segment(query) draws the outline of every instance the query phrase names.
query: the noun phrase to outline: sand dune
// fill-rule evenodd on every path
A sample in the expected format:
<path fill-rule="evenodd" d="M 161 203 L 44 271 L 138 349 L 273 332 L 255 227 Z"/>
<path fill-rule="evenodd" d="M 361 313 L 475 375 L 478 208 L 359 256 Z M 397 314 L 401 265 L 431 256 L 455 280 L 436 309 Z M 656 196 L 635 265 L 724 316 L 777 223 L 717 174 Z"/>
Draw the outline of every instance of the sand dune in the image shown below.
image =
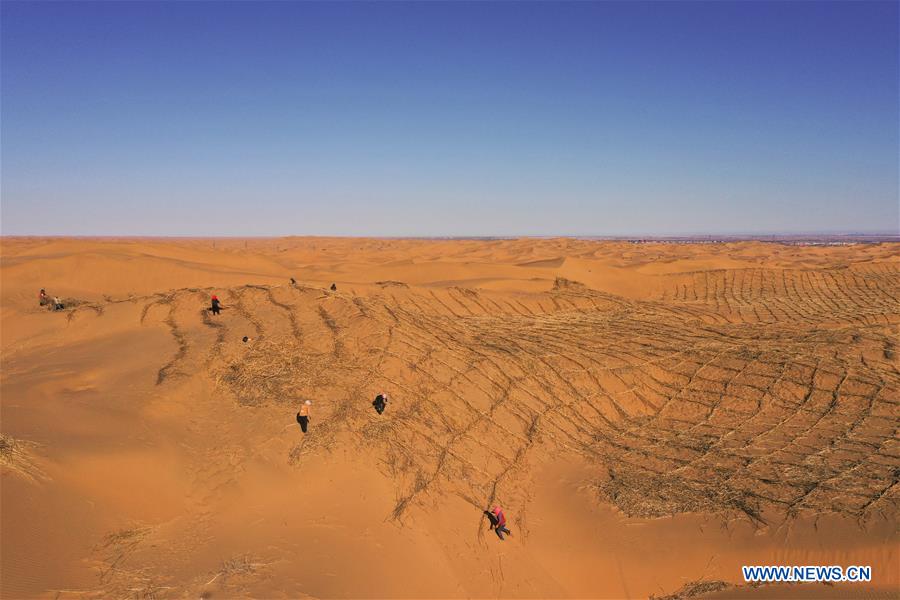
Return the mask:
<path fill-rule="evenodd" d="M 696 594 L 711 597 L 890 597 L 900 585 L 900 556 L 897 549 L 900 398 L 897 339 L 900 316 L 900 249 L 891 244 L 817 248 L 750 242 L 696 245 L 634 244 L 557 239 L 443 241 L 317 238 L 184 240 L 3 239 L 0 332 L 2 344 L 2 597 L 169 597 L 659 597 Z M 741 564 L 872 564 L 875 580 L 869 584 L 744 587 Z M 501 543 L 480 512 L 495 503 L 504 506 L 514 535 Z M 39 288 L 79 302 L 59 313 L 37 307 Z M 293 417 L 305 397 L 314 400 L 309 434 L 302 435 Z M 382 390 L 392 398 L 383 416 L 369 402 Z M 225 309 L 218 317 L 205 310 L 214 292 Z"/>

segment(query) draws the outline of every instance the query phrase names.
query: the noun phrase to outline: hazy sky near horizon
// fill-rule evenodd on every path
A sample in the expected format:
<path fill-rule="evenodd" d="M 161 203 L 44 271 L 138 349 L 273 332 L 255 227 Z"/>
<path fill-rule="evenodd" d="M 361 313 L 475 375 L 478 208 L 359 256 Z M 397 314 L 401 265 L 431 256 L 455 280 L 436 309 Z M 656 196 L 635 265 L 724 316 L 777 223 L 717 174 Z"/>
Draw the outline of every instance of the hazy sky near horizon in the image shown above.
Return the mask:
<path fill-rule="evenodd" d="M 0 122 L 2 234 L 143 235 L 598 235 L 852 231 L 898 232 L 900 217 L 900 86 L 897 2 L 611 2 L 545 3 L 35 2 L 1 2 Z"/>

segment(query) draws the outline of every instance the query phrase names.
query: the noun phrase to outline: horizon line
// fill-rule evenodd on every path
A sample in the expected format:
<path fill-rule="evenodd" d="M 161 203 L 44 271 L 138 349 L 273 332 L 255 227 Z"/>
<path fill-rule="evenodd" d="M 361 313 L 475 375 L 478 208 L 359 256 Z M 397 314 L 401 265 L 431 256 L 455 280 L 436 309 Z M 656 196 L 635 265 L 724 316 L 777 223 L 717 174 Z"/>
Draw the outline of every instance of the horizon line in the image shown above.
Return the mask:
<path fill-rule="evenodd" d="M 379 239 L 482 239 L 488 240 L 537 239 L 627 240 L 646 239 L 697 239 L 720 238 L 756 240 L 779 238 L 821 237 L 870 238 L 896 238 L 900 241 L 900 231 L 792 231 L 755 233 L 713 232 L 669 233 L 665 234 L 649 233 L 619 234 L 470 234 L 414 235 L 320 234 L 278 234 L 256 235 L 224 234 L 70 234 L 42 233 L 12 234 L 0 233 L 0 238 L 111 239 L 269 239 L 304 238 Z"/>

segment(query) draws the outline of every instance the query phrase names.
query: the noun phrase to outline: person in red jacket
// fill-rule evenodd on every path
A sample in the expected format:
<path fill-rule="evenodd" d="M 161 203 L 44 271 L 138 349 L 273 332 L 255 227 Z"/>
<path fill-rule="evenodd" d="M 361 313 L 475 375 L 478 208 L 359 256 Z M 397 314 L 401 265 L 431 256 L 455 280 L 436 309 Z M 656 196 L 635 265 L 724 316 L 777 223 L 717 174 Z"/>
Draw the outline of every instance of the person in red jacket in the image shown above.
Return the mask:
<path fill-rule="evenodd" d="M 494 506 L 491 511 L 483 511 L 488 517 L 490 521 L 490 526 L 496 533 L 500 540 L 504 540 L 503 533 L 510 535 L 512 534 L 506 526 L 506 519 L 503 511 L 499 506 Z"/>

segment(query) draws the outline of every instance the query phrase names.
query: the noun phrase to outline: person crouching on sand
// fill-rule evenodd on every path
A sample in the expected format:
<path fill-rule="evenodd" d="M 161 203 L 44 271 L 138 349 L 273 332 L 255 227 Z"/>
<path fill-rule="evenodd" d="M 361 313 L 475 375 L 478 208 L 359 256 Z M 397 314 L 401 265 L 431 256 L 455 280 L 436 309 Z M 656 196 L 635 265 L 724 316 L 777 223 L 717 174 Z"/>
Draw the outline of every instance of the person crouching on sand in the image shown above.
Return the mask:
<path fill-rule="evenodd" d="M 306 399 L 301 406 L 297 414 L 297 421 L 300 425 L 302 432 L 305 433 L 307 432 L 310 416 L 311 400 Z"/>
<path fill-rule="evenodd" d="M 383 413 L 386 407 L 388 400 L 388 396 L 383 391 L 381 394 L 377 395 L 375 399 L 372 404 L 379 415 Z"/>
<path fill-rule="evenodd" d="M 216 295 L 212 295 L 211 300 L 211 312 L 215 315 L 219 315 L 221 309 L 220 302 Z"/>
<path fill-rule="evenodd" d="M 490 528 L 495 531 L 500 540 L 504 540 L 503 533 L 510 535 L 512 534 L 506 526 L 506 519 L 503 511 L 499 506 L 494 506 L 491 511 L 484 511 L 484 514 L 487 515 L 490 521 Z"/>

